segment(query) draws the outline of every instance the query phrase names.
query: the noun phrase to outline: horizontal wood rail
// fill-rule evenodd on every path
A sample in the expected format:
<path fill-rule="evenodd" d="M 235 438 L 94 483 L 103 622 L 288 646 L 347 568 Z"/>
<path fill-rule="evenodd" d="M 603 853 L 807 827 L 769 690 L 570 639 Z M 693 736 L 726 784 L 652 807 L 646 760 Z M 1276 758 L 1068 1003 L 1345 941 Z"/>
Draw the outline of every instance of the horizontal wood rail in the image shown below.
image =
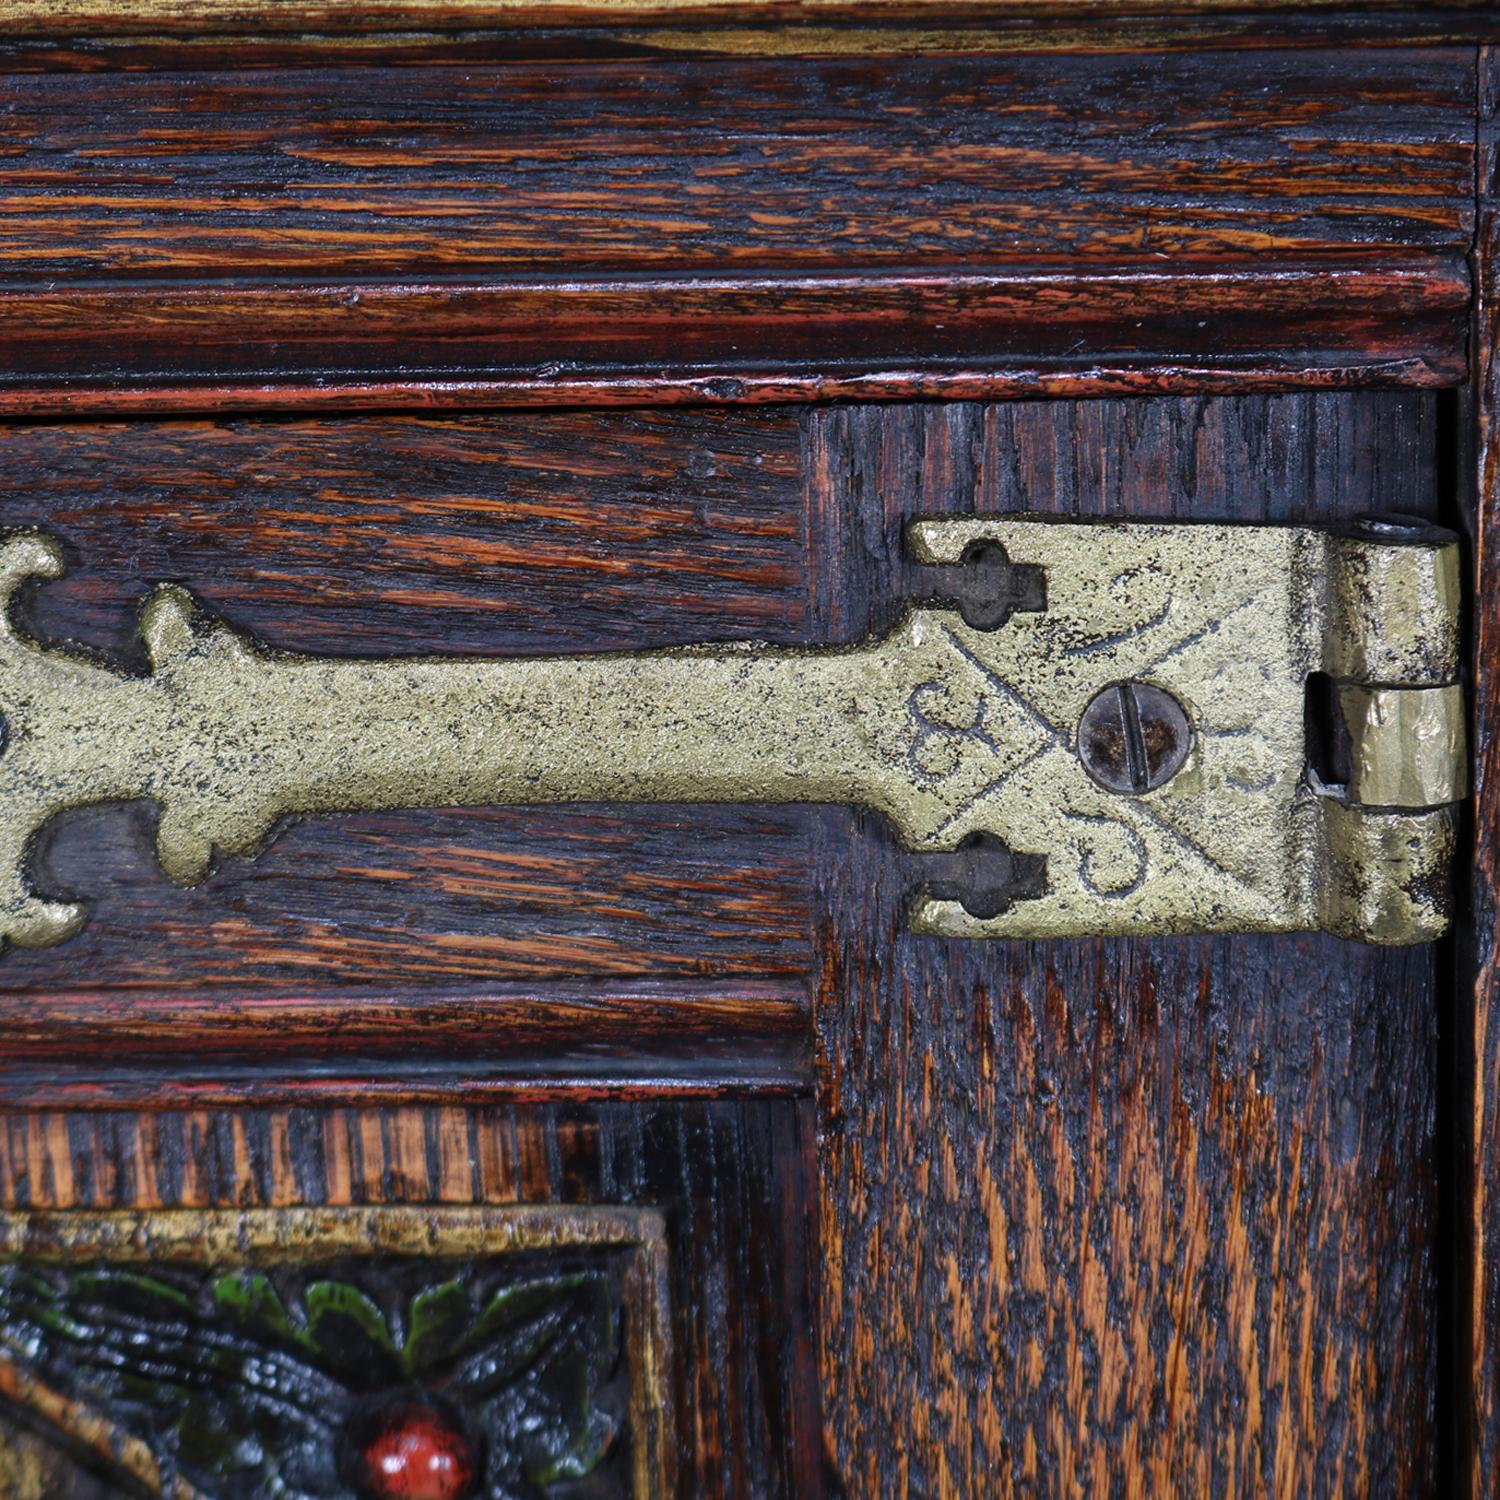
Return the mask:
<path fill-rule="evenodd" d="M 159 284 L 38 290 L 0 288 L 0 320 L 8 331 L 6 368 L 0 372 L 0 413 L 34 415 L 341 407 L 748 402 L 918 395 L 972 396 L 1360 385 L 1448 386 L 1464 379 L 1469 277 L 1462 260 L 1447 258 L 1398 264 L 1338 263 L 1224 267 L 1039 268 L 1002 271 L 612 278 L 282 286 Z"/>

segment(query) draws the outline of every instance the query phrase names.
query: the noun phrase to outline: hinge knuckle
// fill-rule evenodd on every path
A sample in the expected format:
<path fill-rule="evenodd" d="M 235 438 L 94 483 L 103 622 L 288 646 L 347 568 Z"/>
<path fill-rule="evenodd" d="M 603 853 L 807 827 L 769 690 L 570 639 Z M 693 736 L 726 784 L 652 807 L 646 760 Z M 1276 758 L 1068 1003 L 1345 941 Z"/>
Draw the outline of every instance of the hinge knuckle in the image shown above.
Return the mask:
<path fill-rule="evenodd" d="M 1345 781 L 1325 795 L 1324 846 L 1319 902 L 1320 924 L 1333 933 L 1388 945 L 1430 940 L 1445 933 L 1451 917 L 1450 874 L 1457 826 L 1453 807 L 1467 792 L 1466 710 L 1459 678 L 1461 574 L 1457 538 L 1420 523 L 1373 522 L 1330 540 L 1324 668 L 1336 682 L 1339 726 L 1345 750 Z"/>
<path fill-rule="evenodd" d="M 1452 916 L 1451 867 L 1455 849 L 1457 820 L 1453 807 L 1441 807 L 1418 813 L 1376 812 L 1327 800 L 1323 809 L 1326 861 L 1318 873 L 1316 896 L 1318 925 L 1334 935 L 1382 945 L 1402 945 L 1437 940 L 1446 933 Z"/>
<path fill-rule="evenodd" d="M 1461 588 L 1459 549 L 1453 534 L 1425 526 L 1408 528 L 1416 534 L 1407 540 L 1330 536 L 1329 545 L 1324 670 L 1338 680 L 1390 686 L 1439 686 L 1456 682 L 1459 674 L 1459 616 Z"/>
<path fill-rule="evenodd" d="M 1460 801 L 1467 793 L 1466 725 L 1463 691 L 1458 684 L 1421 688 L 1384 688 L 1345 683 L 1339 689 L 1340 713 L 1350 742 L 1347 802 L 1357 806 L 1377 808 L 1426 809 Z"/>

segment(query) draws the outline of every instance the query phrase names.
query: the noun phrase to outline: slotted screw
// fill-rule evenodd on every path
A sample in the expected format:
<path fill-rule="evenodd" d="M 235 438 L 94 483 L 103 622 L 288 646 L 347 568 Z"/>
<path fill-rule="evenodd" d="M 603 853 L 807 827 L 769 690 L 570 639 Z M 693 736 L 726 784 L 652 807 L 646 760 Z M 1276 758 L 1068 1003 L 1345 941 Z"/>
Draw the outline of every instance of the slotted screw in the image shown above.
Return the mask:
<path fill-rule="evenodd" d="M 1138 795 L 1162 785 L 1180 770 L 1191 748 L 1192 735 L 1187 716 L 1175 698 L 1158 687 L 1136 680 L 1109 685 L 1094 697 L 1085 710 L 1079 725 L 1078 752 L 1085 768 L 1097 783 L 1115 793 Z"/>

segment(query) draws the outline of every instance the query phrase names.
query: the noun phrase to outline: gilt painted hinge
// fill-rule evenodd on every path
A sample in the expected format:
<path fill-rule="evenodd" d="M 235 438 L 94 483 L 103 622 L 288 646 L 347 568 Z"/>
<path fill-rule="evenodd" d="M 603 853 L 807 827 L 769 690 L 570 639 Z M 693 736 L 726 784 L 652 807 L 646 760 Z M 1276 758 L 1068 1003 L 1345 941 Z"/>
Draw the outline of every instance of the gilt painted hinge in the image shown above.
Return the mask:
<path fill-rule="evenodd" d="M 35 892 L 27 868 L 38 831 L 59 811 L 143 797 L 158 805 L 158 858 L 176 881 L 199 882 L 219 855 L 254 856 L 287 816 L 408 807 L 573 802 L 850 803 L 882 814 L 908 849 L 951 852 L 984 840 L 1006 850 L 1019 877 L 1005 899 L 976 903 L 953 891 L 919 897 L 911 922 L 929 935 L 1011 938 L 1318 929 L 1383 944 L 1428 941 L 1445 931 L 1457 804 L 1465 793 L 1464 705 L 1459 680 L 1457 540 L 1423 525 L 1372 521 L 1344 529 L 1066 521 L 1000 517 L 916 521 L 907 538 L 931 592 L 911 602 L 885 637 L 843 649 L 715 645 L 651 652 L 503 659 L 339 659 L 275 651 L 204 613 L 181 586 L 160 585 L 141 617 L 150 671 L 137 675 L 32 641 L 10 621 L 9 599 L 26 579 L 61 572 L 61 549 L 41 533 L 12 534 L 0 547 L 0 937 L 31 947 L 61 942 L 85 920 L 83 906 Z"/>

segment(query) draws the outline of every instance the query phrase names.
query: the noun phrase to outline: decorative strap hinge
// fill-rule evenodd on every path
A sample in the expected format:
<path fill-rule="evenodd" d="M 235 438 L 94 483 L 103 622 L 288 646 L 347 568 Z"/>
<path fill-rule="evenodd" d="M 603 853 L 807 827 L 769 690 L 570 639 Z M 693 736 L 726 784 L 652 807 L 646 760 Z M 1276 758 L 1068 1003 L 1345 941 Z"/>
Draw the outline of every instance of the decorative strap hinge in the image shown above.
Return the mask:
<path fill-rule="evenodd" d="M 276 651 L 210 617 L 176 584 L 158 587 L 141 619 L 150 669 L 143 676 L 33 642 L 9 620 L 8 601 L 25 579 L 62 571 L 58 545 L 33 532 L 0 544 L 0 938 L 34 947 L 64 940 L 85 918 L 81 904 L 36 893 L 28 869 L 37 833 L 57 813 L 80 805 L 146 798 L 158 805 L 157 851 L 165 872 L 185 884 L 200 881 L 220 855 L 253 857 L 287 816 L 405 807 L 557 802 L 799 802 L 852 804 L 884 815 L 904 845 L 947 862 L 912 911 L 918 931 L 948 936 L 1044 938 L 1093 934 L 1324 930 L 1384 944 L 1427 941 L 1446 929 L 1457 801 L 1465 794 L 1464 707 L 1459 682 L 1457 540 L 1420 524 L 1371 522 L 1341 530 L 991 517 L 917 521 L 908 536 L 934 598 L 911 604 L 888 635 L 854 647 L 816 650 L 734 645 L 564 657 L 353 660 Z M 1003 874 L 976 891 L 974 873 L 988 862 Z"/>

